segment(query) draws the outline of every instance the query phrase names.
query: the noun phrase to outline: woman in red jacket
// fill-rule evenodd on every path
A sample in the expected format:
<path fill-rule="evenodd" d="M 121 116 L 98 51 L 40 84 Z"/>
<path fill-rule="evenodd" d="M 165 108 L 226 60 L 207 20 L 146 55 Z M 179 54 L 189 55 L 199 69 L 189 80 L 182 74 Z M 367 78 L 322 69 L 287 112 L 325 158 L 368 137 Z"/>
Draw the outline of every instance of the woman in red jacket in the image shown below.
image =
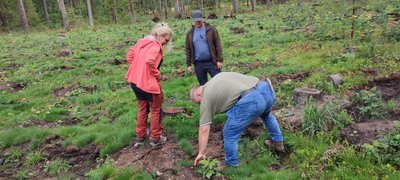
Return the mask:
<path fill-rule="evenodd" d="M 163 128 L 161 124 L 161 115 L 163 99 L 163 93 L 160 84 L 160 73 L 159 69 L 162 62 L 163 52 L 163 47 L 169 42 L 172 37 L 172 31 L 166 23 L 159 23 L 154 26 L 149 35 L 146 36 L 138 41 L 128 52 L 126 57 L 129 67 L 125 77 L 130 84 L 136 96 L 138 104 L 138 109 L 136 129 L 136 146 L 144 145 L 147 132 L 147 121 L 148 113 L 150 113 L 150 131 L 151 129 L 150 145 L 154 147 L 167 140 L 167 137 L 162 136 Z"/>

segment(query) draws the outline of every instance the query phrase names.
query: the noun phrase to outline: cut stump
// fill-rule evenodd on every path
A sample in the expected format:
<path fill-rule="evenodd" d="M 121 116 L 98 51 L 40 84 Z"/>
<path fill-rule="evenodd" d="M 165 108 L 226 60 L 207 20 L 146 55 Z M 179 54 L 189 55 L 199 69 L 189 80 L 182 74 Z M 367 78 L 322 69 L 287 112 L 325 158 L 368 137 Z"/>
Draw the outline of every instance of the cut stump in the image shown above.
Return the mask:
<path fill-rule="evenodd" d="M 296 88 L 294 92 L 294 102 L 298 105 L 302 105 L 307 99 L 311 97 L 316 100 L 321 99 L 322 96 L 321 91 L 320 91 L 316 89 L 306 88 Z"/>
<path fill-rule="evenodd" d="M 341 78 L 340 74 L 336 74 L 328 76 L 328 81 L 332 82 L 332 83 L 336 89 L 341 83 L 342 85 L 342 76 Z"/>

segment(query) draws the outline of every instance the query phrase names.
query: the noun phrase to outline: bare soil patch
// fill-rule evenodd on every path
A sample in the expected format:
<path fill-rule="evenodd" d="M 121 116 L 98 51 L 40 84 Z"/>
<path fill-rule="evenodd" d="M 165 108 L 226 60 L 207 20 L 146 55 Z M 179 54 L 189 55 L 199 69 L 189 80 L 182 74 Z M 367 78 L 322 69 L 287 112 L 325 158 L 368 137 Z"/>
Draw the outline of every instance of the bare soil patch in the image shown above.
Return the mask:
<path fill-rule="evenodd" d="M 356 147 L 360 147 L 365 143 L 371 143 L 372 141 L 377 139 L 383 135 L 388 133 L 392 131 L 395 127 L 394 121 L 386 120 L 369 120 L 371 121 L 362 122 L 351 125 L 343 129 L 341 133 L 342 137 L 348 141 L 351 144 L 355 145 Z"/>
<path fill-rule="evenodd" d="M 109 60 L 107 63 L 112 65 L 116 65 L 117 66 L 118 65 L 125 64 L 126 61 L 125 60 L 117 59 L 111 59 L 113 60 Z"/>
<path fill-rule="evenodd" d="M 45 160 L 44 160 L 32 167 L 28 168 L 29 172 L 33 173 L 32 179 L 45 179 L 51 177 L 43 171 L 46 165 L 50 162 L 58 159 L 62 159 L 67 161 L 71 166 L 70 172 L 72 172 L 75 174 L 71 174 L 76 178 L 86 178 L 85 174 L 96 167 L 100 162 L 95 161 L 99 156 L 99 148 L 95 145 L 90 145 L 83 147 L 70 146 L 66 147 L 62 147 L 62 140 L 57 135 L 52 135 L 45 139 L 39 151 L 41 151 Z M 2 154 L 6 159 L 4 165 L 7 165 L 7 168 L 2 168 L 0 172 L 0 177 L 6 179 L 13 179 L 16 177 L 13 177 L 16 173 L 24 168 L 24 164 L 26 160 L 26 155 L 31 151 L 30 144 L 26 144 L 19 148 L 24 156 L 20 158 L 20 160 L 15 162 L 9 159 L 10 149 L 3 150 Z"/>
<path fill-rule="evenodd" d="M 284 82 L 286 80 L 290 79 L 294 81 L 301 81 L 310 76 L 310 72 L 296 72 L 298 73 L 286 74 L 277 74 L 272 76 L 280 83 Z"/>
<path fill-rule="evenodd" d="M 8 83 L 0 85 L 0 91 L 8 91 L 12 93 L 15 93 L 21 90 L 26 86 L 21 83 L 15 82 L 8 82 Z"/>
<path fill-rule="evenodd" d="M 37 127 L 46 128 L 54 128 L 58 126 L 65 126 L 77 124 L 81 122 L 81 120 L 76 118 L 69 118 L 55 122 L 49 122 L 42 120 L 29 120 L 24 122 L 23 124 L 19 125 L 20 128 L 24 128 L 33 126 Z"/>
<path fill-rule="evenodd" d="M 190 161 L 194 158 L 183 151 L 178 145 L 173 136 L 167 135 L 169 138 L 168 142 L 167 142 L 161 146 L 153 148 L 149 145 L 149 142 L 146 142 L 144 146 L 140 147 L 135 147 L 131 145 L 122 150 L 123 151 L 118 152 L 112 156 L 115 161 L 115 165 L 119 167 L 126 167 L 132 165 L 140 168 L 146 171 L 150 174 L 157 174 L 157 179 L 202 179 L 201 176 L 195 174 L 195 169 L 193 166 L 189 167 L 180 167 L 179 164 L 180 161 L 185 159 Z"/>
<path fill-rule="evenodd" d="M 231 29 L 230 27 L 230 32 L 232 32 L 234 34 L 242 34 L 246 31 L 244 29 L 236 27 L 232 27 Z"/>
<path fill-rule="evenodd" d="M 82 86 L 75 84 L 73 85 L 72 85 L 55 89 L 54 91 L 53 89 L 53 93 L 55 97 L 59 98 L 67 96 L 70 92 L 81 89 L 83 91 L 90 93 L 92 93 L 97 90 L 97 86 L 95 85 L 86 86 Z"/>
<path fill-rule="evenodd" d="M 70 146 L 64 147 L 62 146 L 62 142 L 60 141 L 58 136 L 49 136 L 46 140 L 42 148 L 42 151 L 47 160 L 65 159 L 73 165 L 71 171 L 75 173 L 75 174 L 79 176 L 83 176 L 90 170 L 95 168 L 97 164 L 96 160 L 99 156 L 99 152 L 100 148 L 93 144 L 83 147 Z"/>

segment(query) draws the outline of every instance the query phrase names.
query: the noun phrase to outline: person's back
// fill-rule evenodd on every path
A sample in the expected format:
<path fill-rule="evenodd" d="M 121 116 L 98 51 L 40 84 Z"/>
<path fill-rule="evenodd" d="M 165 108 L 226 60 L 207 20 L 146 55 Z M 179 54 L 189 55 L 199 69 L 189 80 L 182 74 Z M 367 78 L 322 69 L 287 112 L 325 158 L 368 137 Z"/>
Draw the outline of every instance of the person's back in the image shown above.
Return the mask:
<path fill-rule="evenodd" d="M 215 76 L 209 81 L 204 85 L 203 95 L 201 103 L 201 120 L 211 119 L 216 114 L 225 112 L 235 104 L 238 98 L 243 91 L 250 89 L 256 85 L 259 80 L 257 77 L 249 76 L 234 72 L 221 72 Z"/>

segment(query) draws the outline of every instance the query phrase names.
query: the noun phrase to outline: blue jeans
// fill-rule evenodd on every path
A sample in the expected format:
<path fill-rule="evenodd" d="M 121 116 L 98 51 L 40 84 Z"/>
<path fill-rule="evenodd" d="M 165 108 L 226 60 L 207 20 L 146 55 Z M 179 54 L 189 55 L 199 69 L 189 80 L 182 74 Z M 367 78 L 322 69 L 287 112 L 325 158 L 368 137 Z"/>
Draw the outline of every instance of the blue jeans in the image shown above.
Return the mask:
<path fill-rule="evenodd" d="M 226 155 L 225 158 L 226 163 L 231 166 L 239 166 L 238 153 L 238 142 L 241 135 L 253 121 L 255 121 L 257 117 L 260 117 L 268 131 L 272 141 L 283 141 L 283 137 L 278 123 L 271 111 L 273 105 L 275 101 L 275 94 L 270 86 L 266 82 L 262 82 L 256 89 L 238 100 L 236 104 L 231 108 L 227 112 L 227 120 L 224 126 L 223 134 L 224 136 L 224 147 Z"/>
<path fill-rule="evenodd" d="M 195 62 L 195 70 L 197 77 L 198 80 L 200 85 L 204 85 L 208 80 L 207 73 L 209 73 L 211 77 L 213 77 L 217 74 L 221 72 L 221 70 L 217 68 L 217 66 L 211 61 L 202 62 L 197 61 L 199 62 Z"/>

